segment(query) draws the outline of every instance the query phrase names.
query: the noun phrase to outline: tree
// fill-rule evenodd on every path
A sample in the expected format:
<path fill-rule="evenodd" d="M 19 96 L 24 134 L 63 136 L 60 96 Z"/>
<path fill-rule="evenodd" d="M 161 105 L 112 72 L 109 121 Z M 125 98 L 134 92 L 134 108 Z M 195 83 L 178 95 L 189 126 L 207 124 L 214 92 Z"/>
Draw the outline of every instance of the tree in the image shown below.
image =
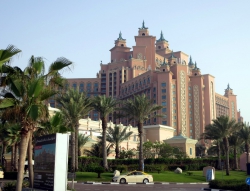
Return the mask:
<path fill-rule="evenodd" d="M 119 157 L 119 147 L 121 143 L 122 142 L 130 137 L 133 133 L 134 132 L 127 132 L 128 127 L 126 127 L 122 128 L 116 125 L 115 124 L 114 128 L 110 127 L 108 127 L 107 132 L 107 136 L 106 140 L 111 143 L 115 145 L 115 151 L 116 155 L 115 158 L 118 159 Z"/>
<path fill-rule="evenodd" d="M 11 170 L 17 171 L 18 167 L 18 147 L 20 140 L 20 128 L 21 130 L 20 124 L 4 124 L 7 126 L 6 129 L 7 133 L 8 133 L 6 137 L 5 136 L 5 141 L 9 143 L 7 144 L 10 145 L 12 149 L 11 154 L 11 165 L 13 169 Z"/>
<path fill-rule="evenodd" d="M 229 175 L 229 143 L 228 138 L 235 129 L 236 129 L 237 125 L 235 119 L 229 119 L 229 117 L 227 116 L 220 116 L 215 119 L 211 121 L 213 121 L 213 125 L 219 129 L 221 137 L 223 141 L 223 143 L 225 150 L 226 159 L 225 163 L 226 171 L 226 175 L 230 176 Z"/>
<path fill-rule="evenodd" d="M 143 123 L 148 119 L 150 115 L 154 115 L 154 111 L 155 112 L 162 108 L 163 107 L 152 103 L 152 101 L 144 94 L 141 95 L 136 95 L 132 98 L 128 100 L 124 101 L 121 109 L 124 115 L 128 117 L 130 119 L 128 120 L 133 120 L 136 122 L 138 129 L 140 143 L 139 148 L 139 170 L 143 170 L 144 161 L 143 158 Z"/>
<path fill-rule="evenodd" d="M 162 143 L 160 146 L 160 148 L 159 155 L 164 158 L 168 158 L 172 156 L 172 158 L 174 154 L 173 151 L 173 146 L 172 148 L 169 144 L 165 143 Z"/>
<path fill-rule="evenodd" d="M 65 120 L 65 119 L 62 113 L 60 112 L 56 112 L 55 115 L 54 115 L 48 120 L 41 122 L 39 128 L 38 126 L 38 130 L 35 133 L 35 137 L 40 136 L 51 134 L 60 133 L 66 133 L 72 130 L 66 127 Z"/>
<path fill-rule="evenodd" d="M 235 133 L 231 134 L 228 138 L 229 144 L 231 148 L 232 146 L 234 158 L 234 167 L 235 169 L 239 169 L 238 161 L 237 152 L 237 151 L 239 147 L 242 143 L 242 140 L 239 135 L 238 131 Z"/>
<path fill-rule="evenodd" d="M 85 93 L 72 89 L 70 89 L 56 98 L 57 102 L 61 105 L 61 110 L 67 122 L 67 126 L 72 130 L 71 135 L 71 151 L 72 162 L 71 166 L 72 168 L 72 172 L 74 172 L 78 170 L 78 135 L 79 129 L 80 123 L 79 125 L 79 120 L 85 116 L 87 116 L 90 111 L 92 110 L 90 97 L 88 98 Z"/>
<path fill-rule="evenodd" d="M 103 143 L 103 139 L 102 137 L 98 137 L 98 139 L 99 139 L 97 143 L 96 143 L 91 146 L 91 150 L 89 150 L 85 149 L 84 152 L 85 152 L 87 156 L 92 156 L 100 158 L 104 158 L 103 149 L 104 144 Z M 106 149 L 105 148 L 106 152 L 106 155 L 109 155 L 111 152 L 111 148 L 113 145 L 114 144 L 109 144 L 105 147 Z"/>
<path fill-rule="evenodd" d="M 13 57 L 15 55 L 16 55 L 22 51 L 20 50 L 13 45 L 7 45 L 9 46 L 5 49 L 1 49 L 0 52 L 0 67 L 1 69 L 3 65 L 9 63 Z"/>
<path fill-rule="evenodd" d="M 20 140 L 20 144 L 18 168 L 18 174 L 16 187 L 16 191 L 21 191 L 24 171 L 24 164 L 27 152 L 28 145 L 31 145 L 31 141 L 30 141 L 34 131 L 38 125 L 38 123 L 42 117 L 44 118 L 48 118 L 48 108 L 43 102 L 58 92 L 53 88 L 55 87 L 62 86 L 63 79 L 60 74 L 59 71 L 71 65 L 73 63 L 68 60 L 64 58 L 59 58 L 53 63 L 50 66 L 47 74 L 44 74 L 44 60 L 40 57 L 36 58 L 32 56 L 30 60 L 29 66 L 23 71 L 17 67 L 1 67 L 4 68 L 7 75 L 5 81 L 5 83 L 13 94 L 14 98 L 7 97 L 1 100 L 0 104 L 0 108 L 5 108 L 5 114 L 6 120 L 11 120 L 15 119 L 19 123 L 21 127 L 20 132 L 21 139 Z M 30 155 L 28 156 L 30 175 L 31 188 L 33 184 L 33 165 L 29 162 L 32 161 L 32 149 L 30 146 L 28 152 Z"/>
<path fill-rule="evenodd" d="M 117 110 L 116 106 L 117 106 L 119 102 L 113 98 L 111 97 L 107 97 L 104 95 L 101 95 L 94 97 L 92 101 L 92 105 L 95 110 L 96 111 L 100 114 L 100 118 L 102 122 L 102 134 L 103 152 L 102 150 L 103 156 L 103 166 L 107 171 L 108 169 L 107 157 L 106 142 L 106 137 L 107 123 L 107 119 L 108 115 L 112 113 L 116 110 Z"/>
<path fill-rule="evenodd" d="M 78 137 L 78 156 L 79 156 L 83 155 L 81 154 L 81 150 L 85 144 L 89 141 L 89 136 L 85 136 L 85 134 L 80 134 L 79 132 Z"/>
<path fill-rule="evenodd" d="M 240 137 L 243 141 L 245 146 L 246 158 L 246 163 L 249 163 L 249 151 L 250 135 L 250 128 L 249 124 L 245 123 L 244 123 L 242 127 L 239 131 L 239 135 Z"/>
<path fill-rule="evenodd" d="M 221 146 L 220 144 L 222 140 L 222 133 L 220 129 L 221 128 L 219 128 L 213 124 L 210 124 L 205 126 L 205 132 L 202 134 L 201 135 L 200 139 L 209 140 L 213 141 L 213 143 L 216 143 L 217 150 L 218 162 L 218 167 L 216 168 L 221 169 Z"/>

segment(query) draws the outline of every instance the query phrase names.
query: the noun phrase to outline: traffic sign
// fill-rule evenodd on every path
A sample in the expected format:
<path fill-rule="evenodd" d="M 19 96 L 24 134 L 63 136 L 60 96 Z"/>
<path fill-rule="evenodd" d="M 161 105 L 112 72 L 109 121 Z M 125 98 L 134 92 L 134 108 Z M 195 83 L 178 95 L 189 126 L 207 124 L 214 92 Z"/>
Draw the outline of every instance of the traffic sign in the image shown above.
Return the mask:
<path fill-rule="evenodd" d="M 249 177 L 248 178 L 247 177 L 245 181 L 247 185 L 250 185 L 250 177 Z"/>

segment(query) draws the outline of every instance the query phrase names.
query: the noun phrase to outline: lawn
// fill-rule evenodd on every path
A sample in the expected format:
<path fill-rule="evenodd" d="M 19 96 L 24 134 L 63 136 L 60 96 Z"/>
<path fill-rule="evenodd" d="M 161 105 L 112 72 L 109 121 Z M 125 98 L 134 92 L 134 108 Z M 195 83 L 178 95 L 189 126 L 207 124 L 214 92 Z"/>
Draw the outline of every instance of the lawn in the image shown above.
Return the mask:
<path fill-rule="evenodd" d="M 200 182 L 206 182 L 206 178 L 202 176 L 202 171 L 187 171 L 192 173 L 189 176 L 187 172 L 183 172 L 182 174 L 177 174 L 171 171 L 166 171 L 164 172 L 159 173 L 161 174 L 155 173 L 148 173 L 152 175 L 153 175 L 154 181 L 155 182 L 181 182 L 185 183 Z M 92 181 L 95 182 L 110 182 L 113 176 L 113 173 L 103 173 L 101 174 L 101 178 L 97 178 L 97 173 L 89 172 L 77 172 L 76 175 L 76 180 L 80 182 Z M 247 177 L 246 172 L 240 171 L 230 171 L 230 176 L 226 176 L 225 171 L 221 171 L 217 170 L 215 175 L 215 179 L 218 180 L 240 180 L 245 181 L 246 177 Z"/>

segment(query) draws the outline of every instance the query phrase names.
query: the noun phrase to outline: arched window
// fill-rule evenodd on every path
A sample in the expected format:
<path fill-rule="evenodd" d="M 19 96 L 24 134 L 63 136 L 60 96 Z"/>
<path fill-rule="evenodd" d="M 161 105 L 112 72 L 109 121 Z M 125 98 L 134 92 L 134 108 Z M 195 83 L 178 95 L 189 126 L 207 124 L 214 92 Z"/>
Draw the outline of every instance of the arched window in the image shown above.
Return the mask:
<path fill-rule="evenodd" d="M 84 91 L 84 83 L 80 83 L 79 91 L 82 92 Z"/>

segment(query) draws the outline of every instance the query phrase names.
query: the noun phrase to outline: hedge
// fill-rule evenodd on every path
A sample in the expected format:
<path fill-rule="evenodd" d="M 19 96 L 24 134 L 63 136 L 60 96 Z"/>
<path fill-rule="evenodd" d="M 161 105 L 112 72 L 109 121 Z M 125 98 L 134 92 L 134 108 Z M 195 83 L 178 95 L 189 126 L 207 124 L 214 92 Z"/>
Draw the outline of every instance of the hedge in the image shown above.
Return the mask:
<path fill-rule="evenodd" d="M 241 191 L 248 191 L 248 187 L 244 181 L 236 180 L 213 180 L 209 182 L 209 188 L 216 189 L 232 190 Z"/>

